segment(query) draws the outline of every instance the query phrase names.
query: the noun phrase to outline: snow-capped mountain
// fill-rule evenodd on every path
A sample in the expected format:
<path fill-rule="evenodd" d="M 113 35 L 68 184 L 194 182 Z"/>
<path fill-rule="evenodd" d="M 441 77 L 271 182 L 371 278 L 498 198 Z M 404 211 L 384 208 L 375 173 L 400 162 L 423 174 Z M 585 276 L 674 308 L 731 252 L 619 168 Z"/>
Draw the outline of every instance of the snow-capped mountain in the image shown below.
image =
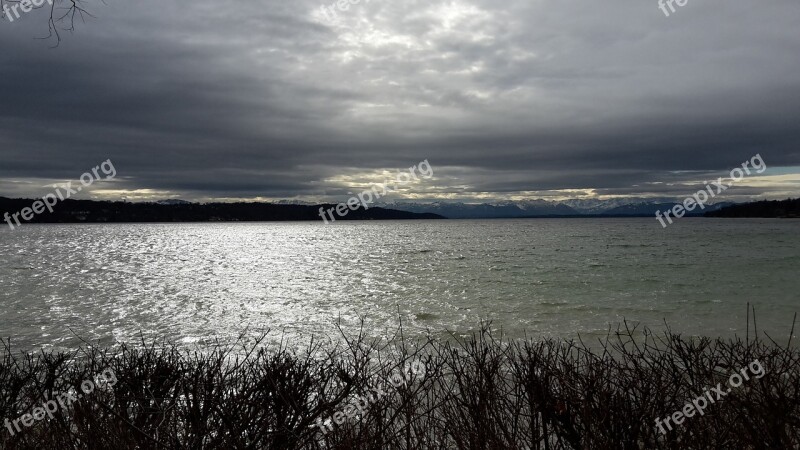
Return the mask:
<path fill-rule="evenodd" d="M 675 199 L 663 198 L 615 198 L 606 200 L 590 199 L 572 199 L 561 201 L 550 201 L 539 199 L 520 201 L 507 201 L 477 204 L 458 202 L 439 202 L 423 203 L 399 201 L 386 203 L 380 202 L 368 205 L 372 207 L 378 207 L 415 213 L 432 213 L 453 219 L 502 218 L 577 216 L 585 215 L 600 216 L 645 216 L 654 215 L 656 211 L 666 211 L 679 202 Z M 707 206 L 704 210 L 698 209 L 691 214 L 699 215 L 705 212 L 714 211 L 733 203 L 723 202 Z M 310 205 L 310 203 L 291 200 L 276 202 L 282 204 L 293 204 Z"/>
<path fill-rule="evenodd" d="M 558 203 L 550 202 L 543 200 L 530 200 L 532 201 L 514 202 L 510 201 L 495 203 L 469 204 L 458 202 L 413 203 L 399 202 L 376 204 L 376 206 L 412 212 L 430 212 L 454 219 L 467 218 L 503 218 L 572 215 L 580 214 L 568 206 Z"/>
<path fill-rule="evenodd" d="M 658 204 L 671 202 L 674 199 L 666 198 L 642 198 L 632 197 L 628 198 L 594 199 L 568 199 L 561 202 L 582 214 L 604 214 L 614 209 L 628 205 L 639 204 Z"/>

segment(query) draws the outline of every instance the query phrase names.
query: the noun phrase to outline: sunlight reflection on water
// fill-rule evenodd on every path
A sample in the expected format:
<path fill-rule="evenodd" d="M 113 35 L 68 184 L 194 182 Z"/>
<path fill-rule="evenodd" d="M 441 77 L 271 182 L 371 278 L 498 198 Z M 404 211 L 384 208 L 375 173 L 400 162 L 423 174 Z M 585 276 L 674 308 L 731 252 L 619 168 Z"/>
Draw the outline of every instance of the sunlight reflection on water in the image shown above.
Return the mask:
<path fill-rule="evenodd" d="M 310 335 L 334 336 L 334 322 L 340 318 L 346 330 L 354 330 L 362 316 L 376 336 L 396 327 L 400 315 L 409 331 L 474 331 L 481 319 L 488 319 L 513 337 L 527 335 L 597 336 L 626 317 L 660 329 L 664 317 L 677 330 L 692 334 L 725 335 L 743 332 L 746 301 L 756 304 L 760 327 L 785 337 L 799 303 L 800 228 L 797 221 L 688 219 L 664 231 L 651 219 L 542 219 L 530 220 L 452 221 L 306 223 L 35 225 L 0 232 L 0 303 L 3 307 L 0 336 L 12 336 L 18 347 L 75 346 L 76 336 L 103 343 L 159 337 L 187 345 L 232 340 L 242 332 L 253 337 L 271 329 L 304 343 Z"/>

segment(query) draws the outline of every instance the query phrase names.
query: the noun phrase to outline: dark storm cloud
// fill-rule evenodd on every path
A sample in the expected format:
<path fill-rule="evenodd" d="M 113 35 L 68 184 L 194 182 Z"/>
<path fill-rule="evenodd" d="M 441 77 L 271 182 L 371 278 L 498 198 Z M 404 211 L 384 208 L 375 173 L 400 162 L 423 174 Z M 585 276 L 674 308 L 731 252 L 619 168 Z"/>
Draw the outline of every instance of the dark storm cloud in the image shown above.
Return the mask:
<path fill-rule="evenodd" d="M 145 1 L 86 4 L 98 18 L 78 26 L 55 50 L 36 38 L 47 30 L 39 12 L 0 26 L 0 77 L 0 195 L 37 193 L 47 181 L 73 179 L 106 159 L 112 159 L 120 174 L 107 195 L 139 190 L 188 198 L 322 198 L 348 192 L 342 177 L 368 176 L 381 169 L 404 169 L 427 158 L 437 170 L 436 186 L 419 187 L 432 197 L 494 192 L 499 199 L 516 192 L 586 189 L 605 195 L 681 195 L 686 183 L 730 169 L 759 152 L 770 167 L 800 166 L 800 91 L 797 24 L 800 6 L 788 0 L 756 5 L 746 1 L 692 2 L 667 19 L 652 1 L 599 4 L 575 0 L 563 2 L 411 1 L 376 0 L 351 6 L 335 23 L 326 22 L 316 1 L 258 3 L 202 0 L 189 3 Z M 743 197 L 785 191 L 786 185 L 764 183 L 737 188 Z"/>

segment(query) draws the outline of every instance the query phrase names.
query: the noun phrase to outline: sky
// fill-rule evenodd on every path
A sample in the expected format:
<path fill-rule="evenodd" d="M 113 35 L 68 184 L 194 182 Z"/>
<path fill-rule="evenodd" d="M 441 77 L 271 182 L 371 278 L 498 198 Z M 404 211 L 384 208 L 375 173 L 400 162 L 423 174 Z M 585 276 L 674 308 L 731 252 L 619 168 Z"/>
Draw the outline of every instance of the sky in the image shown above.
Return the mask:
<path fill-rule="evenodd" d="M 621 0 L 612 2 L 515 0 L 362 0 L 343 11 L 317 0 L 259 1 L 86 0 L 81 4 L 92 17 L 58 24 L 62 41 L 47 38 L 49 11 L 42 9 L 0 22 L 0 197 L 35 197 L 54 191 L 52 185 L 74 179 L 106 160 L 112 161 L 118 176 L 85 189 L 80 198 L 144 200 L 175 198 L 199 201 L 272 200 L 337 201 L 427 160 L 435 176 L 401 186 L 390 200 L 484 202 L 533 199 L 684 198 L 759 153 L 769 169 L 739 181 L 718 200 L 777 199 L 800 196 L 800 12 L 797 0 L 692 0 L 666 17 L 657 0 Z"/>

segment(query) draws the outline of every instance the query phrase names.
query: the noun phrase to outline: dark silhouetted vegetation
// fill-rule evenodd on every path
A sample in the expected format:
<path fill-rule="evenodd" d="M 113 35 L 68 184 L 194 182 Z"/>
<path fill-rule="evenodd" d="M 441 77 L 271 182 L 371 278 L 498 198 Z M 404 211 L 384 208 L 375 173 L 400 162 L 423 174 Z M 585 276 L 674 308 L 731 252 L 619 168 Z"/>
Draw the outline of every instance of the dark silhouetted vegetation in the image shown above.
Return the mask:
<path fill-rule="evenodd" d="M 706 213 L 707 217 L 746 218 L 800 218 L 800 199 L 788 199 L 780 201 L 761 201 L 730 206 L 721 209 L 717 211 L 713 211 Z"/>
<path fill-rule="evenodd" d="M 682 337 L 670 332 L 659 334 L 623 327 L 596 345 L 549 339 L 506 342 L 486 326 L 470 337 L 445 340 L 391 338 L 381 342 L 354 335 L 343 344 L 313 345 L 304 351 L 291 351 L 285 346 L 264 346 L 257 342 L 217 347 L 204 353 L 187 352 L 172 345 L 120 346 L 112 350 L 85 349 L 74 353 L 45 352 L 17 357 L 7 345 L 0 364 L 0 418 L 15 418 L 110 367 L 119 381 L 111 388 L 98 390 L 70 407 L 40 421 L 12 437 L 4 428 L 0 440 L 5 449 L 465 449 L 782 449 L 800 446 L 800 354 L 794 346 L 749 336 L 730 340 Z M 763 378 L 752 378 L 720 400 L 663 436 L 654 425 L 655 419 L 671 415 L 707 388 L 728 381 L 728 376 L 756 360 L 765 368 Z M 428 369 L 370 404 L 365 413 L 323 432 L 316 422 L 343 410 L 356 397 L 375 387 L 375 374 L 382 378 L 414 361 L 423 361 Z"/>
<path fill-rule="evenodd" d="M 46 210 L 26 222 L 19 218 L 22 223 L 110 223 L 174 222 L 293 221 L 323 221 L 319 214 L 319 207 L 327 209 L 336 206 L 328 204 L 315 206 L 260 203 L 190 203 L 168 204 L 116 202 L 67 199 L 56 204 L 52 213 Z M 398 220 L 421 219 L 443 219 L 443 217 L 433 214 L 414 213 L 374 207 L 367 209 L 360 208 L 349 212 L 343 217 L 335 216 L 336 220 Z M 13 214 L 31 206 L 34 200 L 26 199 L 11 199 L 0 197 L 0 216 L 5 212 Z"/>

